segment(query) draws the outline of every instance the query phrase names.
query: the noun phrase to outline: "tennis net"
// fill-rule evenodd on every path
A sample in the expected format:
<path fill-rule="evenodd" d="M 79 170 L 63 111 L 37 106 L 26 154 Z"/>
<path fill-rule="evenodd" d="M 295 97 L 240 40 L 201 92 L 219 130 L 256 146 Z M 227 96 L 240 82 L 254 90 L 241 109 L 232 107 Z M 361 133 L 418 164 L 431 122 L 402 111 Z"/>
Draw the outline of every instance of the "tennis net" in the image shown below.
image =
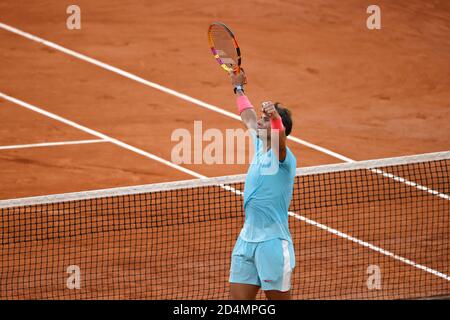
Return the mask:
<path fill-rule="evenodd" d="M 229 295 L 228 278 L 231 252 L 244 220 L 242 193 L 245 175 L 197 180 L 0 201 L 0 299 L 227 299 Z M 295 299 L 407 299 L 450 295 L 450 169 L 450 151 L 430 154 L 297 169 L 289 220 L 296 253 L 296 267 L 292 279 L 292 294 Z"/>

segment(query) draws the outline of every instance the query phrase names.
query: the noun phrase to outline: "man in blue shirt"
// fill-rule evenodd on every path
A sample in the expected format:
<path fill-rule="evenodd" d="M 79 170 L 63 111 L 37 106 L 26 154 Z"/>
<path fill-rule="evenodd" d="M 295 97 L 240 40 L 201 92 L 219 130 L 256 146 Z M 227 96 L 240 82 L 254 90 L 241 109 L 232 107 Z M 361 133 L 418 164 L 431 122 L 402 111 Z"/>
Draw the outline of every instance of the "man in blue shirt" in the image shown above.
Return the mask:
<path fill-rule="evenodd" d="M 296 158 L 286 145 L 286 137 L 290 134 L 292 127 L 292 121 L 290 112 L 278 103 L 266 102 L 262 103 L 262 115 L 259 121 L 252 105 L 244 93 L 245 74 L 242 72 L 236 75 L 231 73 L 232 82 L 237 96 L 237 104 L 242 121 L 250 131 L 255 149 L 255 155 L 246 177 L 244 192 L 244 200 L 245 222 L 233 250 L 230 273 L 230 285 L 231 299 L 255 299 L 260 288 L 265 291 L 267 299 L 290 299 L 291 274 L 295 265 L 295 255 L 291 236 L 288 225 L 288 209 L 291 201 L 296 168 Z"/>

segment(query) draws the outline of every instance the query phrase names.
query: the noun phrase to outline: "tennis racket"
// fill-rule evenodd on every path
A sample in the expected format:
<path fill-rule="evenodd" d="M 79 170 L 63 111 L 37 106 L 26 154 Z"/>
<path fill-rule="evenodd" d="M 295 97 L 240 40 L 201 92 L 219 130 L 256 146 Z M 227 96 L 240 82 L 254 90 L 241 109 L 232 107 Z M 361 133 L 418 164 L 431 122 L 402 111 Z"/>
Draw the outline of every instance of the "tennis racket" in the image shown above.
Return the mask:
<path fill-rule="evenodd" d="M 211 50 L 216 60 L 223 69 L 229 73 L 233 72 L 236 74 L 240 72 L 241 68 L 241 54 L 239 46 L 233 33 L 226 25 L 220 22 L 214 22 L 209 26 L 208 33 L 208 37 Z"/>

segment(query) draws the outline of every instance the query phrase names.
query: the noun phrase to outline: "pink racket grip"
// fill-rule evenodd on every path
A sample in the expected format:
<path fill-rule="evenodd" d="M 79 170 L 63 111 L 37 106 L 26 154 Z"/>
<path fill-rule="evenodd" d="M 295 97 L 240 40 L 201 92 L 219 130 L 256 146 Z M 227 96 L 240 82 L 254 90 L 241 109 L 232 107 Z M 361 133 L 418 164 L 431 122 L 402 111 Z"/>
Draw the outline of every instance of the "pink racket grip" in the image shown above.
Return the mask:
<path fill-rule="evenodd" d="M 244 110 L 248 109 L 252 109 L 254 108 L 253 106 L 247 97 L 248 96 L 243 95 L 241 96 L 239 96 L 236 101 L 239 113 L 240 115 Z"/>
<path fill-rule="evenodd" d="M 283 124 L 282 121 L 281 117 L 280 117 L 276 119 L 270 119 L 271 127 L 271 129 L 278 130 L 283 130 L 285 129 Z"/>

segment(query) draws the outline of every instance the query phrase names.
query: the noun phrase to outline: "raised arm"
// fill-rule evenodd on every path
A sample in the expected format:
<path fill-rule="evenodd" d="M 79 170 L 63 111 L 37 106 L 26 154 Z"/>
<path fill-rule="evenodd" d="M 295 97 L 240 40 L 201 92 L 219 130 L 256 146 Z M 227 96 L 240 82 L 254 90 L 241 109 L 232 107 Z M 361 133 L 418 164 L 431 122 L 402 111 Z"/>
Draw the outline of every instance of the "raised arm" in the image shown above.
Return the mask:
<path fill-rule="evenodd" d="M 262 112 L 270 118 L 270 126 L 272 131 L 271 138 L 273 140 L 273 132 L 278 132 L 278 150 L 274 150 L 275 152 L 278 151 L 278 157 L 280 161 L 284 161 L 286 157 L 286 142 L 287 138 L 284 126 L 281 117 L 276 108 L 274 103 L 269 101 L 262 104 Z"/>
<path fill-rule="evenodd" d="M 230 73 L 230 75 L 236 96 L 236 102 L 238 107 L 238 111 L 241 117 L 242 121 L 246 126 L 249 129 L 257 130 L 257 116 L 253 106 L 245 94 L 243 86 L 246 82 L 246 78 L 245 74 L 243 70 L 238 74 Z"/>

